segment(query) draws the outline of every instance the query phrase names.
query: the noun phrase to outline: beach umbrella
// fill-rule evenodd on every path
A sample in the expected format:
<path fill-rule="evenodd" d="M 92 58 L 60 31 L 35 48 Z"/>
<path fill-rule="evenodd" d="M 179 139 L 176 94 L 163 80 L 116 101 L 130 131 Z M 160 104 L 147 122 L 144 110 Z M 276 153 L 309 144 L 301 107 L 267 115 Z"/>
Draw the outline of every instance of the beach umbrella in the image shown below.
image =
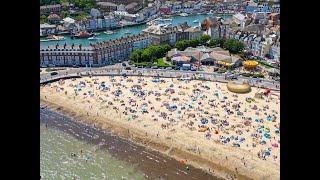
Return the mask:
<path fill-rule="evenodd" d="M 278 129 L 274 131 L 276 134 L 280 133 L 280 131 Z"/>
<path fill-rule="evenodd" d="M 240 147 L 240 144 L 236 143 L 232 144 L 235 146 L 233 147 Z"/>
<path fill-rule="evenodd" d="M 271 136 L 269 134 L 265 133 L 264 135 L 267 139 L 271 139 Z"/>
<path fill-rule="evenodd" d="M 263 140 L 259 143 L 263 145 L 267 143 L 265 142 L 267 141 Z"/>
<path fill-rule="evenodd" d="M 217 124 L 218 123 L 217 119 L 212 118 L 211 121 L 212 124 Z"/>
<path fill-rule="evenodd" d="M 277 145 L 279 144 L 275 143 L 273 144 L 272 145 L 272 146 L 277 148 L 279 146 Z"/>
<path fill-rule="evenodd" d="M 268 155 L 270 155 L 271 154 L 269 150 L 265 150 L 265 154 Z"/>
<path fill-rule="evenodd" d="M 143 111 L 146 111 L 146 108 L 144 107 L 140 109 Z"/>

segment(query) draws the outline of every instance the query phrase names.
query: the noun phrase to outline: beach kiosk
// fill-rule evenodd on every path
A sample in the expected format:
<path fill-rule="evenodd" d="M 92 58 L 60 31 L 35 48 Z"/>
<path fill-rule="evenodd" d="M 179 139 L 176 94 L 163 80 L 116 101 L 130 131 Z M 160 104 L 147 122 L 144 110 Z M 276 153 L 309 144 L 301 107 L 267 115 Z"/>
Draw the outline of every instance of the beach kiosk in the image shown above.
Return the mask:
<path fill-rule="evenodd" d="M 246 70 L 251 70 L 255 69 L 258 65 L 258 62 L 256 61 L 250 60 L 246 60 L 242 62 L 243 65 Z"/>
<path fill-rule="evenodd" d="M 235 93 L 247 93 L 251 92 L 251 87 L 247 81 L 229 81 L 227 84 L 227 89 L 232 92 Z"/>

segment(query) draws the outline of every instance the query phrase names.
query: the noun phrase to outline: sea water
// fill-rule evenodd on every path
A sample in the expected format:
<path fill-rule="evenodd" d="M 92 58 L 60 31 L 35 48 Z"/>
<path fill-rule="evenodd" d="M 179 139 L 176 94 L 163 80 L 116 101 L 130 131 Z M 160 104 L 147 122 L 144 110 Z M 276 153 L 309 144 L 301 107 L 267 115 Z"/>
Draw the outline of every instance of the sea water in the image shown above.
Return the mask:
<path fill-rule="evenodd" d="M 40 172 L 43 179 L 50 179 L 54 180 L 59 179 L 83 179 L 87 180 L 100 179 L 144 179 L 144 174 L 133 165 L 117 159 L 106 151 L 98 148 L 92 144 L 85 141 L 78 140 L 73 136 L 63 131 L 53 127 L 45 127 L 43 123 L 40 126 Z M 77 155 L 75 157 L 71 155 L 73 153 Z"/>

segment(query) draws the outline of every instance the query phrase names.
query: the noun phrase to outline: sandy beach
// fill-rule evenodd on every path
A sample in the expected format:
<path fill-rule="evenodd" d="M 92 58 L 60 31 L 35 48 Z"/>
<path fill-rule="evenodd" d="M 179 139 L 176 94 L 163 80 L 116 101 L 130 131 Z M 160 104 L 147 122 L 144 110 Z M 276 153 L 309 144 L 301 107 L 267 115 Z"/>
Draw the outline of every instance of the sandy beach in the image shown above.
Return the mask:
<path fill-rule="evenodd" d="M 280 107 L 279 92 L 272 92 L 260 99 L 254 98 L 256 92 L 264 92 L 265 89 L 252 88 L 252 92 L 245 94 L 236 94 L 228 91 L 225 83 L 180 80 L 174 79 L 159 79 L 139 77 L 85 77 L 80 79 L 71 79 L 45 85 L 40 87 L 41 104 L 53 109 L 59 109 L 65 113 L 87 123 L 114 133 L 149 148 L 155 149 L 164 154 L 172 157 L 184 164 L 190 164 L 221 178 L 250 179 L 280 179 Z"/>

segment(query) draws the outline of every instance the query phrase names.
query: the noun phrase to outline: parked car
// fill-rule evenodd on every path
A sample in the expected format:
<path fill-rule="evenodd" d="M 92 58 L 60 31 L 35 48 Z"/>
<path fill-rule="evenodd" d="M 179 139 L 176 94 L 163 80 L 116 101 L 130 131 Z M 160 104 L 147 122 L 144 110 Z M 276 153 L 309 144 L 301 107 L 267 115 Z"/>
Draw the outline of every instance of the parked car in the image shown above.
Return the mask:
<path fill-rule="evenodd" d="M 126 67 L 125 70 L 131 70 L 131 67 Z"/>
<path fill-rule="evenodd" d="M 79 66 L 75 65 L 71 66 L 74 68 L 79 68 Z"/>
<path fill-rule="evenodd" d="M 137 68 L 143 68 L 143 66 L 137 66 Z"/>
<path fill-rule="evenodd" d="M 180 70 L 180 66 L 179 68 L 178 66 L 173 69 L 175 70 Z"/>
<path fill-rule="evenodd" d="M 156 66 L 152 66 L 151 69 L 158 69 L 158 67 Z"/>
<path fill-rule="evenodd" d="M 57 72 L 53 72 L 52 71 L 51 76 L 57 75 L 59 73 Z"/>
<path fill-rule="evenodd" d="M 278 81 L 280 81 L 280 77 L 275 77 L 277 78 L 273 78 L 273 80 Z"/>
<path fill-rule="evenodd" d="M 242 76 L 246 77 L 250 77 L 250 74 L 245 73 L 240 75 L 242 75 Z"/>
<path fill-rule="evenodd" d="M 145 66 L 145 68 L 151 68 L 151 66 Z"/>
<path fill-rule="evenodd" d="M 233 74 L 229 75 L 228 76 L 227 74 L 226 79 L 232 79 L 230 80 L 237 79 L 237 76 Z"/>
<path fill-rule="evenodd" d="M 172 67 L 167 67 L 166 70 L 172 70 Z"/>
<path fill-rule="evenodd" d="M 122 63 L 122 66 L 126 66 L 126 64 L 124 63 Z"/>

